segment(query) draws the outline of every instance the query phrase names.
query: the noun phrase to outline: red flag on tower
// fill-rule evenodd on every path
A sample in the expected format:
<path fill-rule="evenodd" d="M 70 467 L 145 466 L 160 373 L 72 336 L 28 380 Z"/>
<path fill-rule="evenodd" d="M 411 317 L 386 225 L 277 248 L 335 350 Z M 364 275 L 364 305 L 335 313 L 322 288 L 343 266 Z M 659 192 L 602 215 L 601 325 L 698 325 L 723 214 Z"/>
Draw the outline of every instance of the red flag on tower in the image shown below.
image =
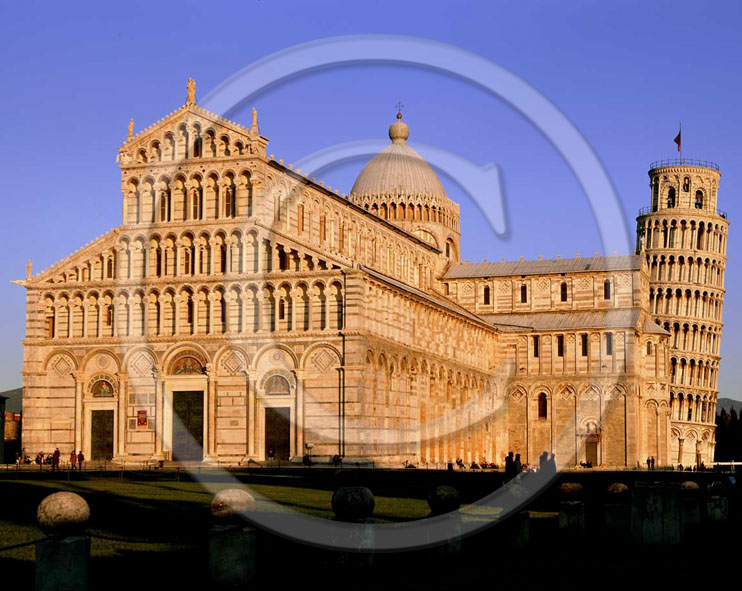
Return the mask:
<path fill-rule="evenodd" d="M 681 127 L 678 134 L 677 135 L 674 139 L 673 141 L 677 144 L 677 148 L 678 152 L 681 152 L 681 139 L 682 127 Z"/>

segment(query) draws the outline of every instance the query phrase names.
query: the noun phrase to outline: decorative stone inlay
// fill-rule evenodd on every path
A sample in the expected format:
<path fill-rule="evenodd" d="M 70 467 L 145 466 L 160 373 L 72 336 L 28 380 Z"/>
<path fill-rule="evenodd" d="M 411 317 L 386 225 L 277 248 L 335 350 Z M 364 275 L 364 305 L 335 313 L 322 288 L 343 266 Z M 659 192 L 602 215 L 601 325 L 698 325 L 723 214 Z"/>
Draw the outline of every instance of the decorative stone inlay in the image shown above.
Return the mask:
<path fill-rule="evenodd" d="M 589 387 L 582 395 L 582 399 L 589 400 L 594 400 L 599 398 L 599 393 L 595 388 L 591 387 Z"/>
<path fill-rule="evenodd" d="M 321 371 L 326 371 L 335 361 L 335 357 L 328 350 L 323 348 L 317 353 L 313 356 L 312 361 L 315 366 Z"/>
<path fill-rule="evenodd" d="M 96 357 L 95 363 L 98 368 L 103 369 L 107 368 L 111 362 L 110 356 L 102 354 Z"/>
<path fill-rule="evenodd" d="M 45 534 L 66 535 L 81 532 L 89 520 L 90 516 L 90 509 L 88 503 L 78 494 L 64 491 L 51 494 L 43 499 L 37 510 L 37 519 L 42 530 Z"/>
<path fill-rule="evenodd" d="M 224 356 L 221 364 L 226 373 L 230 375 L 235 375 L 244 368 L 245 364 L 244 358 L 241 353 L 235 351 L 231 351 Z"/>
<path fill-rule="evenodd" d="M 282 351 L 278 350 L 272 352 L 269 356 L 269 362 L 274 365 L 282 364 L 284 360 L 284 355 Z"/>
<path fill-rule="evenodd" d="M 59 355 L 52 363 L 52 368 L 60 377 L 68 375 L 72 371 L 73 365 L 67 357 L 66 355 Z"/>
<path fill-rule="evenodd" d="M 138 377 L 142 377 L 151 372 L 152 367 L 154 366 L 154 362 L 151 356 L 146 353 L 142 352 L 135 356 L 129 364 L 130 368 L 129 373 L 130 373 Z"/>

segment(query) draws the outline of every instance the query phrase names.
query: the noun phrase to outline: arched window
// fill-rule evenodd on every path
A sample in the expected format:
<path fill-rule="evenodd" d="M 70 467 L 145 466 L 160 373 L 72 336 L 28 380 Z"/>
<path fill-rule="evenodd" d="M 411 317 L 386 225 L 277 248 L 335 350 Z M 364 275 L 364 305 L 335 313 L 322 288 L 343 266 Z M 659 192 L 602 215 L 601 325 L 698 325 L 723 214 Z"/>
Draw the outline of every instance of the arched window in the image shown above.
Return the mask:
<path fill-rule="evenodd" d="M 695 194 L 695 208 L 698 209 L 702 209 L 703 207 L 704 196 L 702 191 L 698 190 Z"/>
<path fill-rule="evenodd" d="M 667 203 L 667 207 L 669 208 L 673 208 L 675 207 L 676 199 L 676 193 L 675 188 L 671 187 L 668 192 Z"/>
<path fill-rule="evenodd" d="M 169 192 L 165 191 L 162 191 L 160 197 L 160 221 L 169 221 Z"/>
<path fill-rule="evenodd" d="M 562 282 L 560 288 L 560 296 L 561 302 L 567 302 L 568 297 L 567 284 L 566 282 Z"/>
<path fill-rule="evenodd" d="M 265 382 L 265 391 L 266 395 L 290 395 L 290 386 L 288 381 L 285 377 L 278 375 L 273 375 Z"/>
<path fill-rule="evenodd" d="M 55 311 L 54 307 L 50 306 L 47 310 L 47 314 L 46 318 L 47 324 L 47 338 L 55 338 Z"/>
<path fill-rule="evenodd" d="M 200 197 L 201 193 L 201 189 L 197 188 L 192 191 L 191 200 L 191 219 L 195 220 L 200 219 L 200 212 L 201 210 L 200 205 L 201 199 Z"/>
<path fill-rule="evenodd" d="M 225 213 L 225 217 L 229 218 L 234 217 L 234 202 L 232 190 L 230 187 L 225 188 L 224 201 Z"/>
<path fill-rule="evenodd" d="M 520 290 L 520 302 L 523 303 L 527 303 L 527 288 L 526 284 L 522 284 Z"/>
<path fill-rule="evenodd" d="M 107 278 L 113 278 L 114 272 L 114 262 L 113 257 L 109 257 L 107 263 Z"/>
<path fill-rule="evenodd" d="M 610 300 L 611 298 L 611 284 L 609 280 L 605 280 L 604 283 L 604 299 L 606 300 Z"/>
<path fill-rule="evenodd" d="M 547 419 L 547 408 L 548 410 L 547 401 L 547 397 L 546 393 L 542 392 L 538 395 L 538 419 Z"/>
<path fill-rule="evenodd" d="M 184 251 L 183 267 L 183 273 L 187 275 L 192 274 L 192 259 L 191 248 L 187 247 Z"/>
<path fill-rule="evenodd" d="M 303 233 L 304 229 L 304 205 L 299 203 L 297 210 L 297 230 L 299 234 Z"/>
<path fill-rule="evenodd" d="M 683 192 L 689 192 L 690 188 L 690 178 L 686 176 L 683 180 Z"/>
<path fill-rule="evenodd" d="M 485 286 L 484 288 L 483 295 L 483 301 L 484 305 L 490 305 L 490 299 L 491 295 L 489 286 Z"/>
<path fill-rule="evenodd" d="M 189 297 L 187 301 L 187 321 L 188 325 L 193 324 L 194 318 L 194 307 L 193 298 Z"/>
<path fill-rule="evenodd" d="M 195 138 L 194 142 L 193 151 L 193 156 L 194 158 L 201 157 L 202 151 L 202 139 L 200 136 Z"/>
<path fill-rule="evenodd" d="M 446 242 L 445 247 L 445 256 L 449 259 L 451 255 L 450 250 L 450 243 L 448 242 Z"/>
<path fill-rule="evenodd" d="M 227 272 L 227 249 L 226 244 L 222 243 L 220 246 L 220 272 L 223 274 Z"/>
<path fill-rule="evenodd" d="M 651 341 L 647 341 L 646 348 L 646 353 L 647 355 L 651 355 L 652 353 L 652 343 Z"/>

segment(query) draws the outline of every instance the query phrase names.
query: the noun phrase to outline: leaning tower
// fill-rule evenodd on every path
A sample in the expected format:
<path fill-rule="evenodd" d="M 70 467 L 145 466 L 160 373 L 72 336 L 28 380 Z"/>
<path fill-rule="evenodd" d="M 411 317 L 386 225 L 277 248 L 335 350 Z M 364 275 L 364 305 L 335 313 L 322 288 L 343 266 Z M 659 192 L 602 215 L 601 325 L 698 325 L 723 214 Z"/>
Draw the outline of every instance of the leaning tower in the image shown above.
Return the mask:
<path fill-rule="evenodd" d="M 682 158 L 655 162 L 650 167 L 651 206 L 640 210 L 637 220 L 637 252 L 646 256 L 650 273 L 649 310 L 655 321 L 670 333 L 673 349 L 670 354 L 671 381 L 670 390 L 671 426 L 670 457 L 672 463 L 685 466 L 713 462 L 715 441 L 714 436 L 723 303 L 728 221 L 726 213 L 717 208 L 717 193 L 721 172 L 715 163 Z"/>

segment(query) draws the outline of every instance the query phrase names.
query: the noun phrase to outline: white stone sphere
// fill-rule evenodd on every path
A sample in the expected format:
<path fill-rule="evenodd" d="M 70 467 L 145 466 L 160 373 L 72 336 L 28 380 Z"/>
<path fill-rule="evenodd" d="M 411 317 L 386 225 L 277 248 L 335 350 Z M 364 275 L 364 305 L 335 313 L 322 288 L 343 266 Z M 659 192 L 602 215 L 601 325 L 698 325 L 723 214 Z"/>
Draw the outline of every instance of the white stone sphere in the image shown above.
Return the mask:
<path fill-rule="evenodd" d="M 239 520 L 242 515 L 254 510 L 256 506 L 256 502 L 252 495 L 246 491 L 242 489 L 231 488 L 222 490 L 215 495 L 211 503 L 211 511 L 212 515 L 216 520 L 223 521 L 228 521 Z"/>
<path fill-rule="evenodd" d="M 43 532 L 47 534 L 64 535 L 77 533 L 83 531 L 90 517 L 90 507 L 83 497 L 73 492 L 56 492 L 43 499 L 37 510 L 37 519 Z"/>

